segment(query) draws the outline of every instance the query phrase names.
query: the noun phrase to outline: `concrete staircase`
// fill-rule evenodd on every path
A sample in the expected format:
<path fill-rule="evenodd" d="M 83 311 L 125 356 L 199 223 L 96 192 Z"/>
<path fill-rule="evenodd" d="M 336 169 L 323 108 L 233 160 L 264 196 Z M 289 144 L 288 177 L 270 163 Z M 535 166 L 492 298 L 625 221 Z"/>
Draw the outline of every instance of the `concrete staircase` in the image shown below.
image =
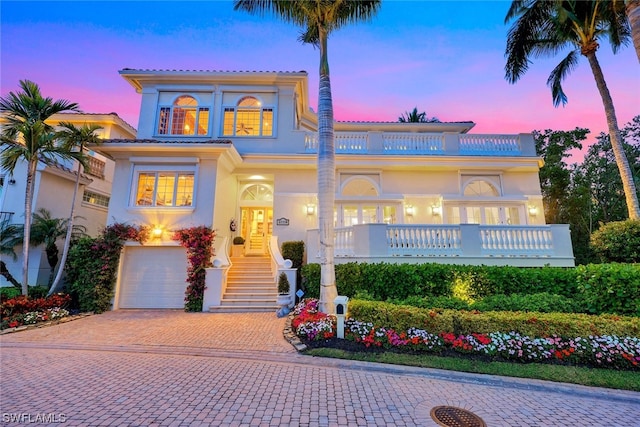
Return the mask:
<path fill-rule="evenodd" d="M 276 304 L 277 294 L 277 284 L 271 269 L 271 259 L 266 256 L 245 256 L 241 257 L 231 257 L 232 266 L 228 273 L 226 290 L 222 296 L 221 305 L 208 307 L 210 312 L 226 313 L 233 312 L 269 312 L 277 310 L 279 306 Z"/>

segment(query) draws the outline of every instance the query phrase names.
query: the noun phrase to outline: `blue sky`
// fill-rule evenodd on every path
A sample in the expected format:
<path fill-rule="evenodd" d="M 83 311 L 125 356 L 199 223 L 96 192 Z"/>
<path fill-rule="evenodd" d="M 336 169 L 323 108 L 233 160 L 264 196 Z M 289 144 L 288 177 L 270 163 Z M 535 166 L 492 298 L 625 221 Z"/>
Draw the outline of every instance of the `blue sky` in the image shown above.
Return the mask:
<path fill-rule="evenodd" d="M 503 23 L 509 1 L 386 1 L 372 22 L 345 27 L 332 35 L 328 44 L 336 120 L 396 121 L 400 114 L 415 107 L 443 121 L 475 121 L 474 133 L 516 133 L 547 129 L 572 129 L 578 126 L 592 129 L 591 139 L 606 128 L 603 107 L 586 59 L 582 59 L 578 68 L 564 83 L 570 102 L 564 107 L 554 108 L 546 81 L 548 74 L 561 58 L 537 60 L 519 83 L 512 85 L 504 80 L 504 51 L 508 26 Z M 1 95 L 17 89 L 19 79 L 30 79 L 39 84 L 45 95 L 78 102 L 84 111 L 99 113 L 115 112 L 136 127 L 141 97 L 118 75 L 118 69 L 129 68 L 286 71 L 308 71 L 311 106 L 315 108 L 317 101 L 318 51 L 297 41 L 300 29 L 271 17 L 262 18 L 234 11 L 230 1 L 47 1 L 39 2 L 3 0 L 0 4 Z M 606 43 L 597 51 L 614 101 L 621 127 L 640 112 L 640 67 L 631 44 L 614 56 Z"/>

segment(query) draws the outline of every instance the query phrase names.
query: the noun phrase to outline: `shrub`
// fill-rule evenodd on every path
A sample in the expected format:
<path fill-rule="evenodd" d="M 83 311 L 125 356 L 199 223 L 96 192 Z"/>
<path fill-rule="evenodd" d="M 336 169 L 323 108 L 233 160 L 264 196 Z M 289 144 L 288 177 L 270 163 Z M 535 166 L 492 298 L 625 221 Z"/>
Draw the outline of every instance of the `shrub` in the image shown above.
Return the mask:
<path fill-rule="evenodd" d="M 304 257 L 304 241 L 288 241 L 282 243 L 281 248 L 281 252 L 284 259 L 290 259 L 292 262 L 292 267 L 299 269 L 302 265 Z"/>
<path fill-rule="evenodd" d="M 64 308 L 70 304 L 71 296 L 63 294 L 55 294 L 46 298 L 32 298 L 27 296 L 19 295 L 11 299 L 3 300 L 0 306 L 0 329 L 11 327 L 19 326 L 23 324 L 32 324 L 41 321 L 50 320 L 66 316 L 70 313 Z"/>
<path fill-rule="evenodd" d="M 640 316 L 640 264 L 591 264 L 589 265 L 576 267 L 578 288 L 581 300 L 588 312 L 595 313 L 616 313 L 622 315 L 631 315 Z"/>
<path fill-rule="evenodd" d="M 114 292 L 117 271 L 121 252 L 126 240 L 133 240 L 143 243 L 148 236 L 148 229 L 144 227 L 137 227 L 125 224 L 117 223 L 106 227 L 98 238 L 82 238 L 71 247 L 65 269 L 67 274 L 66 282 L 71 293 L 81 311 L 101 313 L 109 309 Z"/>
<path fill-rule="evenodd" d="M 244 238 L 240 236 L 236 236 L 235 238 L 234 236 L 233 243 L 235 245 L 243 245 L 245 243 L 245 239 Z"/>
<path fill-rule="evenodd" d="M 471 304 L 470 308 L 481 311 L 514 311 L 537 312 L 551 313 L 552 312 L 572 313 L 580 310 L 577 303 L 566 297 L 544 292 L 533 294 L 515 294 L 507 295 L 501 294 L 488 296 L 479 301 Z"/>
<path fill-rule="evenodd" d="M 44 298 L 47 296 L 49 289 L 48 287 L 40 285 L 36 286 L 29 286 L 28 289 L 28 295 L 32 298 Z"/>
<path fill-rule="evenodd" d="M 305 293 L 304 298 L 319 298 L 320 290 L 320 264 L 307 264 L 301 267 L 301 277 L 302 275 L 301 284 L 303 289 Z"/>
<path fill-rule="evenodd" d="M 604 262 L 636 263 L 640 262 L 640 220 L 627 220 L 607 223 L 601 227 L 591 235 L 591 246 L 595 254 Z"/>
<path fill-rule="evenodd" d="M 290 284 L 288 280 L 287 275 L 283 272 L 279 275 L 278 284 L 278 293 L 282 295 L 283 294 L 289 294 L 290 288 Z"/>
<path fill-rule="evenodd" d="M 456 297 L 444 296 L 436 296 L 432 297 L 428 296 L 421 297 L 419 296 L 413 296 L 402 300 L 391 300 L 390 302 L 400 305 L 408 305 L 419 308 L 433 308 L 446 309 L 465 310 L 469 309 L 469 304 L 465 301 Z M 355 299 L 362 299 L 357 295 Z"/>
<path fill-rule="evenodd" d="M 640 318 L 606 315 L 598 315 L 555 313 L 491 312 L 463 311 L 432 309 L 423 309 L 380 302 L 349 300 L 349 315 L 361 322 L 369 322 L 398 330 L 407 330 L 412 327 L 423 329 L 431 333 L 452 332 L 457 335 L 462 334 L 499 332 L 514 332 L 531 336 L 578 336 L 601 335 L 636 336 L 640 333 Z"/>
<path fill-rule="evenodd" d="M 13 286 L 8 286 L 10 287 L 0 287 L 0 299 L 4 300 L 6 299 L 10 299 L 20 295 L 22 290 Z"/>
<path fill-rule="evenodd" d="M 212 266 L 212 257 L 214 253 L 213 246 L 215 235 L 215 231 L 206 226 L 197 226 L 178 230 L 173 233 L 172 239 L 177 241 L 186 249 L 189 265 L 187 269 L 187 277 L 186 281 L 188 285 L 185 292 L 185 311 L 194 312 L 202 312 L 203 306 L 206 276 L 206 268 Z"/>

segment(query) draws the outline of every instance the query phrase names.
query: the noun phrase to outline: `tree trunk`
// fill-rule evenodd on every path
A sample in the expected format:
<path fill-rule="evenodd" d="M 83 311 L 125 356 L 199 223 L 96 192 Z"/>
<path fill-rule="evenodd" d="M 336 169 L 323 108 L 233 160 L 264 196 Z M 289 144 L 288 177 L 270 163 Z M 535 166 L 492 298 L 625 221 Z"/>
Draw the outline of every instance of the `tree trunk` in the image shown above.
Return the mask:
<path fill-rule="evenodd" d="M 25 206 L 25 211 L 23 243 L 22 288 L 22 294 L 26 296 L 28 293 L 28 275 L 29 253 L 30 234 L 32 218 L 32 203 L 35 179 L 38 162 L 38 158 L 35 157 L 29 160 L 26 183 Z"/>
<path fill-rule="evenodd" d="M 640 63 L 640 0 L 626 0 L 626 13 L 628 17 L 630 23 L 632 35 L 633 42 L 635 49 L 639 61 Z"/>
<path fill-rule="evenodd" d="M 622 181 L 624 193 L 630 219 L 640 219 L 640 206 L 633 177 L 629 163 L 623 148 L 622 139 L 618 125 L 613 102 L 605 81 L 602 70 L 596 57 L 595 52 L 586 55 L 588 59 L 599 91 L 602 98 L 608 125 L 611 144 Z"/>
<path fill-rule="evenodd" d="M 8 270 L 4 261 L 0 260 L 0 275 L 2 276 L 15 287 L 19 289 L 21 289 L 21 285 L 11 274 Z"/>
<path fill-rule="evenodd" d="M 78 161 L 77 175 L 71 205 L 70 214 L 68 222 L 68 226 L 65 238 L 65 241 L 61 258 L 57 273 L 51 285 L 47 296 L 54 294 L 61 280 L 65 265 L 69 250 L 71 237 L 73 228 L 73 222 L 76 198 L 78 193 L 80 177 L 82 172 L 82 164 Z M 79 150 L 83 150 L 82 144 Z"/>
<path fill-rule="evenodd" d="M 329 314 L 334 313 L 334 301 L 337 294 L 335 279 L 334 254 L 334 240 L 335 168 L 335 156 L 332 99 L 328 61 L 327 48 L 328 33 L 326 27 L 320 26 L 319 33 L 320 61 L 320 71 L 318 109 L 318 132 L 319 136 L 318 153 L 318 199 L 319 207 L 318 212 L 320 247 L 321 282 L 320 291 L 319 308 L 321 312 Z"/>

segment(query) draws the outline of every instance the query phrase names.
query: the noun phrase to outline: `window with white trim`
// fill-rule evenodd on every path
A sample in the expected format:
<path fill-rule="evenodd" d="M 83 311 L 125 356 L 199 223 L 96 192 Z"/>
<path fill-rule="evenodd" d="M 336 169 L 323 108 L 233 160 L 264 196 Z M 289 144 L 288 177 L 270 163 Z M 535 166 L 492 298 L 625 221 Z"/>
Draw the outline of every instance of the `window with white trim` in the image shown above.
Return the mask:
<path fill-rule="evenodd" d="M 83 196 L 83 202 L 98 206 L 105 207 L 109 206 L 110 197 L 105 195 L 100 194 L 89 190 L 85 190 Z"/>
<path fill-rule="evenodd" d="M 265 107 L 256 97 L 248 96 L 241 99 L 235 107 L 224 107 L 223 124 L 223 136 L 251 137 L 252 136 L 273 136 L 274 114 L 274 108 L 269 106 Z"/>
<path fill-rule="evenodd" d="M 162 171 L 144 170 L 137 173 L 135 177 L 134 186 L 134 197 L 133 206 L 158 207 L 190 207 L 193 205 L 194 185 L 194 171 Z"/>
<path fill-rule="evenodd" d="M 159 111 L 157 133 L 159 135 L 199 135 L 203 136 L 209 134 L 209 123 L 210 111 L 209 107 L 198 106 L 198 102 L 194 97 L 187 95 L 183 95 L 176 98 L 172 106 L 162 106 Z"/>

